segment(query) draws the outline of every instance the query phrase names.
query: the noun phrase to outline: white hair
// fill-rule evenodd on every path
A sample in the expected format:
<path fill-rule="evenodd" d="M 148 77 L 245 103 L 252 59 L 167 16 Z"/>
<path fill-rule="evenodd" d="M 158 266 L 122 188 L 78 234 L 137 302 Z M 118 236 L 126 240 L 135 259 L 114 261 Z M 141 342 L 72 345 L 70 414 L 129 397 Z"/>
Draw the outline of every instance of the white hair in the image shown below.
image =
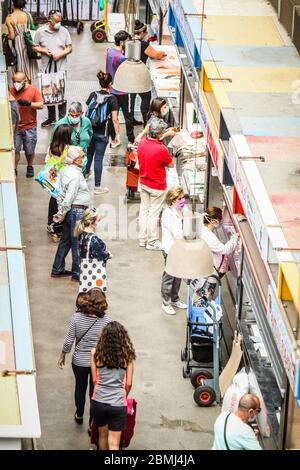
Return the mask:
<path fill-rule="evenodd" d="M 69 107 L 68 109 L 68 113 L 81 113 L 83 112 L 83 108 L 81 103 L 79 102 L 72 102 Z"/>
<path fill-rule="evenodd" d="M 74 160 L 78 158 L 83 151 L 82 147 L 76 146 L 71 145 L 67 154 L 63 161 L 64 165 L 69 165 L 73 164 Z"/>

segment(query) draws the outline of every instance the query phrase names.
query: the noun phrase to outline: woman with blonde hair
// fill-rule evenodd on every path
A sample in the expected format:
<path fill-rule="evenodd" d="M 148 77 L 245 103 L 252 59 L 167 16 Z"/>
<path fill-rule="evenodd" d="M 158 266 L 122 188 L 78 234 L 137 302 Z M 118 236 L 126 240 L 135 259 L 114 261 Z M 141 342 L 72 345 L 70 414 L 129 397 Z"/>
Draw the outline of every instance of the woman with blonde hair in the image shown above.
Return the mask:
<path fill-rule="evenodd" d="M 97 287 L 106 292 L 106 261 L 112 257 L 111 253 L 107 250 L 105 243 L 96 234 L 96 230 L 97 226 L 102 219 L 102 217 L 94 208 L 85 210 L 82 219 L 76 223 L 74 234 L 79 239 L 80 267 L 80 284 L 79 291 L 86 292 L 93 287 Z"/>
<path fill-rule="evenodd" d="M 184 190 L 178 186 L 176 186 L 167 191 L 165 198 L 166 207 L 163 211 L 161 223 L 162 223 L 162 253 L 166 264 L 168 254 L 175 240 L 183 238 L 183 226 L 184 216 L 188 210 L 185 204 Z M 164 270 L 162 277 L 161 289 L 162 301 L 162 308 L 165 313 L 169 315 L 175 315 L 174 307 L 182 309 L 188 308 L 185 304 L 179 300 L 179 292 L 181 283 L 181 279 L 171 276 Z"/>

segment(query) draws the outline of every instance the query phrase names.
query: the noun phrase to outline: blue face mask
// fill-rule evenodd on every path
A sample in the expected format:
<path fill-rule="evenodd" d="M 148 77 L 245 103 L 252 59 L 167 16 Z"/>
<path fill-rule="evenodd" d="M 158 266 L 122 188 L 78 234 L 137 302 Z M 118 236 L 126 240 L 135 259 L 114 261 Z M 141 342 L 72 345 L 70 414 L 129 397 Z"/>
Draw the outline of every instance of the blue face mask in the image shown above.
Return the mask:
<path fill-rule="evenodd" d="M 78 124 L 80 121 L 80 117 L 73 118 L 72 116 L 68 116 L 69 123 L 74 126 Z"/>

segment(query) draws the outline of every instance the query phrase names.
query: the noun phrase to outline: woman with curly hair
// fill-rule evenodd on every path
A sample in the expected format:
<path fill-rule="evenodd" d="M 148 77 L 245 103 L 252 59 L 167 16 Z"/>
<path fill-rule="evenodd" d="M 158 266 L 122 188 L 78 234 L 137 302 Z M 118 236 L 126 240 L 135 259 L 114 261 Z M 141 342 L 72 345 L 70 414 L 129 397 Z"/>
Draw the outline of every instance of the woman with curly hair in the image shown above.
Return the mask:
<path fill-rule="evenodd" d="M 94 386 L 94 390 L 91 403 L 92 415 L 99 432 L 99 450 L 119 450 L 121 434 L 125 427 L 127 412 L 127 397 L 131 389 L 133 380 L 133 362 L 136 356 L 133 346 L 126 330 L 119 322 L 112 321 L 104 328 L 97 344 L 96 348 L 91 351 L 91 367 Z"/>
<path fill-rule="evenodd" d="M 75 341 L 75 348 L 72 358 L 72 367 L 75 378 L 75 402 L 76 410 L 74 418 L 77 424 L 82 424 L 84 411 L 87 387 L 89 382 L 89 395 L 91 398 L 93 391 L 93 382 L 91 378 L 90 357 L 91 351 L 96 345 L 103 329 L 112 320 L 106 313 L 108 306 L 105 295 L 100 288 L 93 288 L 85 293 L 79 293 L 76 302 L 77 311 L 72 318 L 69 327 L 58 362 L 59 369 L 64 369 L 66 354 L 70 352 Z"/>

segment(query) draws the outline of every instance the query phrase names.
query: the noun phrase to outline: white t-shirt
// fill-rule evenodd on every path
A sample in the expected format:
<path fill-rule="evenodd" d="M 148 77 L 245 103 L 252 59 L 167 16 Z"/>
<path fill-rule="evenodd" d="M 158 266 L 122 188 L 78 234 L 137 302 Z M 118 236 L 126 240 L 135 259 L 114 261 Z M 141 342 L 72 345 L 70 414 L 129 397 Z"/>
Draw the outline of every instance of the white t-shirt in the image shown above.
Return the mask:
<path fill-rule="evenodd" d="M 222 255 L 228 255 L 234 251 L 238 243 L 238 234 L 233 235 L 231 239 L 225 244 L 221 243 L 217 237 L 215 233 L 208 229 L 207 226 L 203 225 L 202 230 L 201 238 L 207 243 L 209 247 L 212 252 L 214 261 L 214 265 L 218 270 L 222 262 Z"/>
<path fill-rule="evenodd" d="M 227 421 L 226 436 L 229 450 L 262 450 L 252 428 L 247 424 L 242 421 L 239 417 L 232 413 L 231 412 Z M 223 411 L 218 417 L 214 426 L 214 442 L 212 450 L 227 450 L 224 438 L 224 434 L 225 420 L 228 415 L 229 411 Z"/>

